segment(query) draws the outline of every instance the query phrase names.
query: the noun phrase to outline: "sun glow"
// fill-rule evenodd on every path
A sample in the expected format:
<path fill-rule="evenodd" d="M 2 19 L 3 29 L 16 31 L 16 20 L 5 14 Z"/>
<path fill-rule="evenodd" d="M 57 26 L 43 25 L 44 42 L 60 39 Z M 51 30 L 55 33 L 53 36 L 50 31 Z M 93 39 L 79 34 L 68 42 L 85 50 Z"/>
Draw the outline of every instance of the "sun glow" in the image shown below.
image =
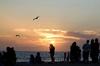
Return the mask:
<path fill-rule="evenodd" d="M 75 36 L 70 36 L 67 34 L 69 32 L 64 30 L 60 30 L 60 29 L 35 29 L 33 30 L 38 36 L 42 45 L 44 45 L 44 46 L 48 46 L 49 44 L 53 44 L 54 46 L 57 46 L 60 43 L 61 44 L 61 43 L 66 43 L 67 41 L 66 41 L 68 39 L 69 40 L 70 39 L 71 40 L 72 39 L 73 40 L 74 39 L 74 40 L 79 40 L 80 38 L 79 37 L 75 37 Z M 65 39 L 66 39 L 66 40 Z"/>
<path fill-rule="evenodd" d="M 54 34 L 46 33 L 42 33 L 40 34 L 44 37 L 43 40 L 44 41 L 48 42 L 46 43 L 53 44 L 55 47 L 56 42 L 54 37 L 56 36 Z"/>

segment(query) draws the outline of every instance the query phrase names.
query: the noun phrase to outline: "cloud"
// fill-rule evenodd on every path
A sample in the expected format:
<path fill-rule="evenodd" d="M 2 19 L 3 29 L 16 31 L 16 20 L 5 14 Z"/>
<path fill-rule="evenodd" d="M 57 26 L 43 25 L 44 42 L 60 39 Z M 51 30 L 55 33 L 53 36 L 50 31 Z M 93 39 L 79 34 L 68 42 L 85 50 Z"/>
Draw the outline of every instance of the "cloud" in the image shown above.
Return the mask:
<path fill-rule="evenodd" d="M 0 35 L 0 37 L 7 37 L 5 38 L 10 37 L 13 37 L 10 35 L 5 34 L 7 35 Z"/>
<path fill-rule="evenodd" d="M 95 38 L 99 38 L 100 40 L 100 34 L 98 32 L 92 31 L 87 30 L 79 32 L 73 31 L 69 31 L 58 29 L 15 29 L 14 31 L 22 32 L 23 36 L 19 38 L 16 38 L 14 34 L 14 37 L 12 34 L 6 35 L 0 35 L 0 46 L 2 47 L 10 45 L 13 46 L 18 47 L 20 49 L 21 49 L 20 47 L 27 47 L 27 49 L 35 46 L 36 47 L 32 50 L 35 50 L 35 48 L 38 50 L 42 48 L 44 45 L 46 48 L 47 49 L 49 44 L 52 43 L 57 44 L 54 46 L 56 46 L 63 49 L 66 48 L 67 45 L 68 49 L 73 41 L 80 42 L 79 45 L 85 44 L 83 43 L 88 39 Z M 24 48 L 22 49 L 26 50 Z M 61 50 L 60 48 L 59 50 Z"/>
<path fill-rule="evenodd" d="M 79 37 L 81 39 L 86 39 L 97 38 L 95 37 L 99 38 L 100 38 L 100 37 L 99 33 L 98 33 L 94 31 L 83 31 L 81 32 L 66 32 L 68 33 L 64 35 L 66 35 L 75 37 Z"/>
<path fill-rule="evenodd" d="M 93 35 L 98 35 L 98 33 L 94 31 L 88 30 L 83 31 L 84 34 Z"/>
<path fill-rule="evenodd" d="M 77 39 L 78 41 L 79 37 L 71 36 L 67 35 L 67 33 L 68 31 L 56 29 L 35 29 L 34 32 L 36 32 L 39 36 L 49 38 L 56 38 L 54 39 L 60 38 L 58 39 L 62 38 L 60 39 L 64 38 L 75 39 Z M 66 34 L 66 35 L 65 36 L 65 34 Z"/>
<path fill-rule="evenodd" d="M 19 32 L 24 32 L 31 31 L 29 29 L 21 28 L 17 28 L 12 31 Z"/>
<path fill-rule="evenodd" d="M 59 39 L 57 38 L 62 39 L 76 40 L 82 40 L 89 39 L 93 38 L 100 37 L 99 33 L 98 33 L 94 31 L 86 30 L 81 32 L 69 31 L 62 30 L 56 29 L 35 29 L 34 32 L 36 32 L 39 36 L 44 37 L 52 38 Z"/>

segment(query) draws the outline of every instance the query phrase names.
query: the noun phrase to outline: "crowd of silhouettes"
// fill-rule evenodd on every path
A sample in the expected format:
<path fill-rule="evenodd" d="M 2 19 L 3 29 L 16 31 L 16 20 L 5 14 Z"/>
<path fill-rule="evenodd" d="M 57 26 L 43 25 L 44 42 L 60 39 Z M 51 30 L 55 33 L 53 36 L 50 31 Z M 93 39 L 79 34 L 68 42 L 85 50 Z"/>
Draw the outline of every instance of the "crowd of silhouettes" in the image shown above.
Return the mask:
<path fill-rule="evenodd" d="M 0 64 L 3 66 L 14 66 L 16 63 L 16 55 L 15 51 L 13 47 L 7 47 L 5 52 L 4 50 L 1 54 L 0 52 Z"/>
<path fill-rule="evenodd" d="M 40 52 L 37 52 L 36 57 L 33 57 L 35 56 L 31 54 L 30 57 L 30 63 L 34 64 L 35 63 L 43 63 L 42 58 L 41 60 Z M 50 53 L 51 62 L 54 63 L 55 61 L 54 55 L 55 53 L 55 46 L 54 48 L 53 44 L 50 44 L 49 50 L 50 50 L 49 54 Z"/>
<path fill-rule="evenodd" d="M 76 42 L 73 42 L 70 48 L 70 60 L 73 63 L 79 62 L 82 61 L 81 58 L 83 58 L 83 61 L 84 63 L 89 63 L 89 56 L 91 59 L 92 60 L 92 63 L 98 63 L 98 60 L 99 60 L 99 42 L 98 42 L 98 38 L 92 39 L 90 41 L 88 40 L 86 41 L 86 43 L 83 45 L 83 47 L 82 47 L 83 51 L 81 52 L 81 49 L 79 47 Z M 81 55 L 82 54 L 82 55 Z M 82 56 L 82 57 L 81 57 Z"/>
<path fill-rule="evenodd" d="M 83 43 L 82 50 L 81 49 L 77 44 L 76 41 L 75 43 L 74 41 L 70 47 L 70 51 L 66 54 L 66 52 L 64 52 L 64 62 L 66 62 L 66 60 L 69 64 L 69 62 L 74 63 L 78 63 L 82 62 L 85 63 L 89 63 L 90 62 L 89 58 L 91 58 L 93 64 L 94 63 L 98 63 L 99 55 L 99 43 L 97 38 L 94 39 L 89 40 L 88 39 L 84 45 Z M 55 56 L 54 58 L 55 52 L 55 46 L 54 48 L 53 44 L 50 44 L 49 50 L 50 50 L 49 54 L 50 53 L 51 62 L 54 63 L 55 61 Z M 33 55 L 30 55 L 30 62 L 37 63 L 41 63 L 42 61 L 41 62 L 41 57 L 39 52 L 37 52 L 37 55 L 35 59 Z M 83 61 L 82 59 L 83 57 Z"/>
<path fill-rule="evenodd" d="M 99 54 L 100 50 L 99 49 L 99 45 L 98 38 L 94 38 L 96 39 L 86 40 L 86 42 L 84 45 L 83 43 L 82 50 L 80 48 L 77 44 L 76 42 L 73 42 L 71 46 L 70 45 L 70 50 L 66 55 L 66 52 L 64 52 L 64 62 L 65 62 L 68 61 L 66 62 L 76 63 L 80 63 L 82 61 L 85 63 L 89 63 L 90 62 L 89 58 L 91 58 L 91 62 L 94 63 L 98 63 L 99 58 Z M 16 63 L 16 55 L 15 51 L 13 47 L 8 47 L 7 47 L 5 52 L 4 50 L 1 54 L 0 52 L 0 66 L 14 66 Z M 35 64 L 33 63 L 38 63 L 39 64 L 43 62 L 41 58 L 40 52 L 37 52 L 36 57 L 33 57 L 35 56 L 31 54 L 30 57 L 30 63 Z M 53 44 L 50 44 L 49 50 L 50 50 L 49 54 L 50 53 L 51 62 L 54 63 L 55 61 L 55 56 L 54 58 L 55 52 L 55 46 L 54 48 Z M 83 57 L 83 61 L 82 59 Z"/>
<path fill-rule="evenodd" d="M 37 52 L 36 57 L 33 57 L 35 56 L 31 54 L 30 57 L 30 63 L 34 64 L 35 63 L 43 63 L 42 58 L 41 60 L 40 52 Z M 55 53 L 55 46 L 54 48 L 53 43 L 52 45 L 51 43 L 49 48 L 50 50 L 49 54 L 50 53 L 51 62 L 54 63 L 55 61 L 54 55 Z"/>

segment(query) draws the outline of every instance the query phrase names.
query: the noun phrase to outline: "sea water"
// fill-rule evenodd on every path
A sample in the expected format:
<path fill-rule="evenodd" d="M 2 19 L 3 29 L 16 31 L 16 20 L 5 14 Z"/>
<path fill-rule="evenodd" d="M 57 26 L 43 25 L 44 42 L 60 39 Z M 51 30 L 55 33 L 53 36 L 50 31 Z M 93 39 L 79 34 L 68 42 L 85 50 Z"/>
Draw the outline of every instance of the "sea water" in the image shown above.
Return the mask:
<path fill-rule="evenodd" d="M 33 54 L 34 56 L 35 57 L 36 57 L 36 53 L 38 52 L 26 51 L 16 51 L 17 62 L 29 62 L 30 55 Z M 46 62 L 50 62 L 51 61 L 49 52 L 40 52 L 40 55 L 42 59 L 42 61 Z M 55 57 L 55 61 L 59 62 L 64 60 L 64 52 L 55 52 L 55 56 L 53 57 Z M 67 55 L 67 54 L 66 53 L 66 55 Z"/>

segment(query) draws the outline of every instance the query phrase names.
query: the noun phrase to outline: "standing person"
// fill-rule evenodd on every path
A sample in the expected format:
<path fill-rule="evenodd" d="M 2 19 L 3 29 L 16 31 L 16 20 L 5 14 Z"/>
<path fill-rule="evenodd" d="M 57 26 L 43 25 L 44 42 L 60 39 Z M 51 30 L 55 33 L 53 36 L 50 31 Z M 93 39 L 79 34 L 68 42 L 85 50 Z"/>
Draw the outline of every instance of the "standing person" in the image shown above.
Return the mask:
<path fill-rule="evenodd" d="M 64 62 L 66 62 L 66 52 L 64 52 Z"/>
<path fill-rule="evenodd" d="M 94 44 L 94 52 L 95 56 L 94 57 L 94 62 L 97 63 L 98 63 L 99 51 L 99 45 L 98 38 L 96 38 Z"/>
<path fill-rule="evenodd" d="M 73 42 L 70 48 L 70 59 L 72 63 L 79 62 L 81 57 L 81 52 L 80 48 L 76 45 L 76 42 Z"/>
<path fill-rule="evenodd" d="M 35 57 L 35 62 L 40 64 L 41 62 L 42 64 L 41 55 L 40 57 L 40 52 L 37 52 L 36 59 Z"/>
<path fill-rule="evenodd" d="M 55 48 L 51 43 L 49 48 L 50 50 L 50 52 L 51 62 L 55 62 L 54 53 L 55 55 Z"/>
<path fill-rule="evenodd" d="M 81 50 L 79 46 L 77 46 L 77 51 L 76 49 L 77 53 L 76 56 L 77 54 L 77 60 L 75 61 L 80 62 L 81 58 Z"/>
<path fill-rule="evenodd" d="M 89 40 L 87 40 L 85 44 L 84 44 L 82 48 L 83 50 L 83 62 L 87 63 L 89 61 L 89 57 L 90 49 Z"/>
<path fill-rule="evenodd" d="M 31 64 L 35 63 L 34 56 L 32 53 L 30 56 L 30 62 Z"/>
<path fill-rule="evenodd" d="M 2 55 L 0 51 L 0 66 L 3 66 L 2 61 Z"/>
<path fill-rule="evenodd" d="M 91 58 L 93 63 L 95 62 L 95 55 L 94 52 L 95 54 L 95 49 L 94 44 L 95 46 L 94 41 L 94 39 L 91 39 L 91 45 L 90 43 L 91 48 L 90 55 Z"/>
<path fill-rule="evenodd" d="M 4 60 L 4 65 L 7 66 L 14 66 L 16 63 L 16 55 L 15 51 L 13 47 L 9 48 L 11 47 L 7 47 L 6 49 L 7 51 L 4 56 L 5 62 Z"/>
<path fill-rule="evenodd" d="M 69 62 L 70 57 L 70 53 L 68 51 L 67 56 L 67 62 Z"/>

